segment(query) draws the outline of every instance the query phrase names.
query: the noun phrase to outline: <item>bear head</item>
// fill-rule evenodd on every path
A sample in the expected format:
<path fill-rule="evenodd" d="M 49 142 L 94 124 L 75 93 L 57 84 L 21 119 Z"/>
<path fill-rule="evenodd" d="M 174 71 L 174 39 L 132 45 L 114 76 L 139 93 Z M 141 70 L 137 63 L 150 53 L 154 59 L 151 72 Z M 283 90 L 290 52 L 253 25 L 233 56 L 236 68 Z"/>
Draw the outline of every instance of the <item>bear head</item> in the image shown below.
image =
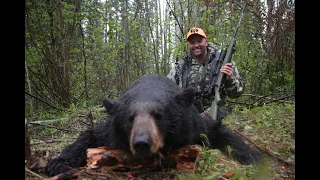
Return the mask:
<path fill-rule="evenodd" d="M 197 110 L 193 105 L 195 90 L 192 88 L 188 88 L 183 91 L 182 90 L 176 91 L 178 90 L 171 91 L 169 86 L 167 91 L 160 90 L 158 91 L 153 88 L 147 88 L 142 91 L 133 88 L 122 95 L 119 100 L 105 99 L 103 104 L 111 118 L 115 134 L 123 142 L 127 143 L 127 147 L 131 151 L 133 155 L 140 156 L 149 156 L 156 153 L 163 148 L 168 149 L 173 146 L 178 145 L 177 142 L 182 141 L 178 138 L 182 138 L 181 131 L 183 131 L 185 125 L 192 126 L 187 117 L 191 114 L 197 114 Z M 183 133 L 184 135 L 189 133 Z"/>

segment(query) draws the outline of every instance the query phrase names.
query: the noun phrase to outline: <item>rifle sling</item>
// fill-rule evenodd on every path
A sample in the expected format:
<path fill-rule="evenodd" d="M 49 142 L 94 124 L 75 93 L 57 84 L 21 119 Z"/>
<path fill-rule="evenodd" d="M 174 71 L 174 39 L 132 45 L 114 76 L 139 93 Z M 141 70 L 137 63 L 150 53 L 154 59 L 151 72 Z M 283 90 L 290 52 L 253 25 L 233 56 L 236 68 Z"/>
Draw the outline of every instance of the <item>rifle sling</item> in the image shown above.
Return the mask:
<path fill-rule="evenodd" d="M 209 88 L 209 94 L 212 94 L 212 90 L 214 87 L 217 79 L 218 73 L 219 75 L 218 71 L 219 71 L 221 67 L 222 61 L 225 55 L 225 52 L 222 50 L 218 50 L 220 51 L 216 51 L 216 54 L 214 59 L 213 60 L 211 68 L 212 68 L 210 76 L 210 83 L 211 81 Z"/>

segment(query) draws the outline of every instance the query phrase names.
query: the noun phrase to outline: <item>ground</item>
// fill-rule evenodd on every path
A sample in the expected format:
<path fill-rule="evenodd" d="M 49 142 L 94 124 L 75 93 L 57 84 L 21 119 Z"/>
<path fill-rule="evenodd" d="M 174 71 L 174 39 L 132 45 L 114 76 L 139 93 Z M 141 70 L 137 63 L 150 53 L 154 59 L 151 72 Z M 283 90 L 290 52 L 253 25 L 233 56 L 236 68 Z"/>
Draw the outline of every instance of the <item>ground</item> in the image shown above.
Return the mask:
<path fill-rule="evenodd" d="M 214 150 L 204 147 L 201 153 L 197 166 L 192 169 L 169 169 L 159 172 L 126 172 L 118 173 L 103 170 L 103 169 L 79 174 L 78 179 L 109 179 L 207 179 L 275 179 L 279 180 L 283 179 L 295 179 L 295 147 L 294 104 L 279 104 L 276 103 L 266 106 L 240 110 L 235 107 L 224 122 L 230 128 L 244 137 L 244 140 L 254 148 L 260 149 L 266 158 L 265 162 L 259 165 L 242 165 L 225 157 L 219 150 Z M 31 140 L 32 159 L 26 165 L 27 168 L 25 174 L 26 179 L 42 179 L 47 177 L 43 172 L 43 168 L 46 164 L 48 159 L 59 154 L 63 147 L 75 140 L 79 132 L 103 120 L 106 114 L 94 108 L 89 108 L 81 111 L 76 111 L 72 114 L 62 118 L 62 120 L 50 125 L 57 128 L 51 128 L 43 126 L 33 126 L 29 128 L 29 132 Z"/>

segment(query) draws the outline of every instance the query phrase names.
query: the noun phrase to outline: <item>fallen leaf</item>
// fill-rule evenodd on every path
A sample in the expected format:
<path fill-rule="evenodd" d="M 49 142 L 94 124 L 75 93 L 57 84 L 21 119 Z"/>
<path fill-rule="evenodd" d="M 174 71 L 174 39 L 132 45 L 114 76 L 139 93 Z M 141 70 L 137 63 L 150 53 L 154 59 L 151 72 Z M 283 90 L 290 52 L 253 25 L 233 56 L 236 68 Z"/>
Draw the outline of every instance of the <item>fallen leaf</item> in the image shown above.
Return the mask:
<path fill-rule="evenodd" d="M 223 177 L 228 178 L 234 175 L 236 173 L 234 172 L 236 171 L 232 170 L 230 171 L 229 171 L 223 175 Z"/>

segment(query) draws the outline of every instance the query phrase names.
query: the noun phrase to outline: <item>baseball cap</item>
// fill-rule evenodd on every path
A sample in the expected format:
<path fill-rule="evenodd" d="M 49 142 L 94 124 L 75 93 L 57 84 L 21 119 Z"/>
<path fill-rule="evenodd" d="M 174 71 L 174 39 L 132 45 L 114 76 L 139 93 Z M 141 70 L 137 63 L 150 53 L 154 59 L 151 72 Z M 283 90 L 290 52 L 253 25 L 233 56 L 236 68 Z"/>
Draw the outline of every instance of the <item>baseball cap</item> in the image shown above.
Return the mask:
<path fill-rule="evenodd" d="M 190 36 L 194 34 L 197 34 L 203 36 L 205 38 L 207 38 L 205 33 L 204 33 L 203 29 L 196 27 L 194 27 L 190 29 L 187 34 L 187 41 L 189 37 Z"/>

